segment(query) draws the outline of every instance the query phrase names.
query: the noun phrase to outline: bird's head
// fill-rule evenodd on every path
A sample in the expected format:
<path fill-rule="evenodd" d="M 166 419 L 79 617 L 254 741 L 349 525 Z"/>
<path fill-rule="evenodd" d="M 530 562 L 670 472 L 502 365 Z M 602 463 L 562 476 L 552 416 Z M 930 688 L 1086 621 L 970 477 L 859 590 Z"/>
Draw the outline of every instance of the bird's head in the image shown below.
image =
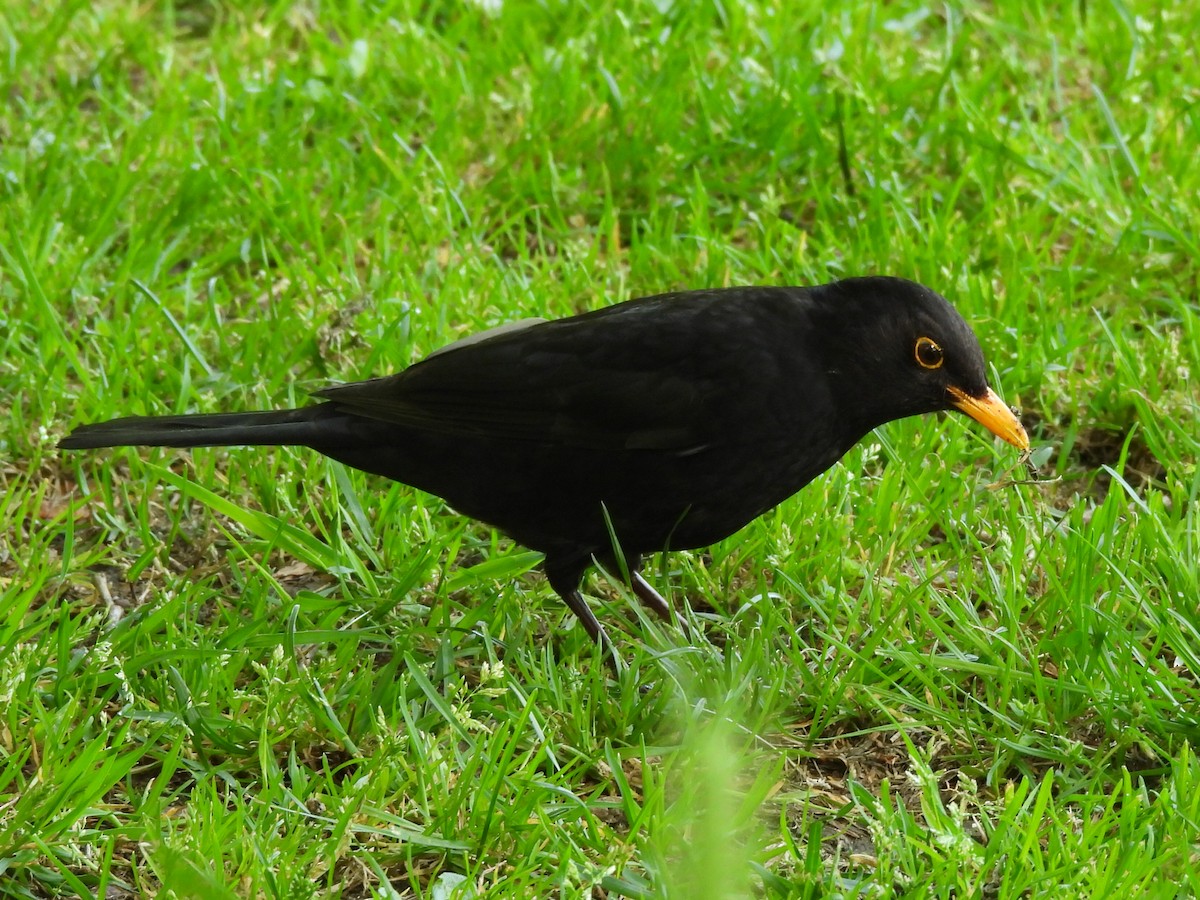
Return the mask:
<path fill-rule="evenodd" d="M 1003 440 L 1023 450 L 1029 450 L 1028 436 L 1017 418 L 988 385 L 983 354 L 972 330 L 946 299 L 922 285 L 902 279 L 886 277 L 853 278 L 825 286 L 823 313 L 836 321 L 819 333 L 838 337 L 818 349 L 843 409 L 851 411 L 868 429 L 901 417 L 955 409 L 973 418 Z"/>

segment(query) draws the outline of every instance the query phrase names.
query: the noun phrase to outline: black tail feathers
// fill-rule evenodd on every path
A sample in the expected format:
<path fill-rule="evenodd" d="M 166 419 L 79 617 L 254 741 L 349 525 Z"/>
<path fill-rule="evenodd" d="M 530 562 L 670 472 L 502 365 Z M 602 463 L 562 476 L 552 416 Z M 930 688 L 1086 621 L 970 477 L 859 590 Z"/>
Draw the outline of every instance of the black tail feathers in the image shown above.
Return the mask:
<path fill-rule="evenodd" d="M 152 417 L 125 417 L 104 422 L 79 426 L 59 442 L 60 449 L 72 450 L 124 446 L 153 446 L 187 448 L 191 447 L 239 445 L 256 446 L 311 445 L 327 435 L 324 420 L 336 414 L 329 403 L 291 410 Z"/>

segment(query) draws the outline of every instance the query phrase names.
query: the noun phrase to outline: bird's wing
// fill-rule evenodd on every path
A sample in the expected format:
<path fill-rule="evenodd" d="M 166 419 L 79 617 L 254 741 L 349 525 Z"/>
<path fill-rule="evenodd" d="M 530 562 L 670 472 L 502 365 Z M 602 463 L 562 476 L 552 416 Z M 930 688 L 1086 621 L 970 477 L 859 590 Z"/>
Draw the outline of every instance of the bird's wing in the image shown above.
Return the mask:
<path fill-rule="evenodd" d="M 711 421 L 704 411 L 721 383 L 728 384 L 728 373 L 720 371 L 722 349 L 695 345 L 705 337 L 691 328 L 685 340 L 661 309 L 649 320 L 638 315 L 638 304 L 623 304 L 621 315 L 594 315 L 550 322 L 537 321 L 478 334 L 436 352 L 398 375 L 327 388 L 316 395 L 351 412 L 427 432 L 599 449 L 646 449 L 684 454 L 701 450 L 713 438 Z"/>

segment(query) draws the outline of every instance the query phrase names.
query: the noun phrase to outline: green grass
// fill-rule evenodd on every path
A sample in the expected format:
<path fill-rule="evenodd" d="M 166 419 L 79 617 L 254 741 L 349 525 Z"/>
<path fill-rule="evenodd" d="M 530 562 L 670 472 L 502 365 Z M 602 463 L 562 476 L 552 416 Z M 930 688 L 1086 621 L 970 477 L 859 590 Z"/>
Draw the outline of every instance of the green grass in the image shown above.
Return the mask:
<path fill-rule="evenodd" d="M 1192 63 L 1200 3 L 1187 0 L 1150 13 L 1116 3 L 1034 4 L 629 3 L 380 3 L 6 4 L 0 14 L 0 897 L 1012 897 L 1191 896 L 1200 890 L 1200 389 L 1200 118 Z M 630 666 L 617 683 L 535 569 L 537 557 L 416 492 L 342 469 L 308 451 L 55 451 L 71 425 L 126 414 L 284 406 L 322 384 L 394 371 L 461 334 L 528 315 L 558 316 L 668 289 L 746 283 L 814 283 L 873 271 L 918 278 L 948 295 L 977 329 L 1003 396 L 1022 408 L 1042 470 L 1030 484 L 1011 451 L 959 416 L 887 425 L 812 486 L 712 550 L 654 561 L 652 576 L 704 635 L 694 642 L 647 619 L 624 589 L 598 575 L 588 590 Z"/>

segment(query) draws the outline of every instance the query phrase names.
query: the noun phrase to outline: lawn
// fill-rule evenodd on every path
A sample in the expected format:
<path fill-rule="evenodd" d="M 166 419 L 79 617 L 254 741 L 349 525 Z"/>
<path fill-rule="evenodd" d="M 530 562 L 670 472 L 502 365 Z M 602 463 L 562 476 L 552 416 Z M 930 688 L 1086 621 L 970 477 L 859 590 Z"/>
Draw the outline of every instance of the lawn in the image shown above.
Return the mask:
<path fill-rule="evenodd" d="M 1200 891 L 1200 193 L 1199 0 L 1141 12 L 1126 4 L 611 2 L 64 2 L 0 7 L 0 897 L 484 898 L 1187 897 Z M 1020 410 L 1035 447 L 1029 463 L 963 416 L 910 419 L 880 428 L 807 489 L 711 550 L 654 558 L 647 575 L 693 623 L 693 638 L 651 619 L 619 581 L 594 575 L 585 589 L 628 664 L 615 679 L 524 549 L 423 494 L 295 449 L 57 451 L 71 426 L 119 415 L 282 407 L 329 383 L 395 371 L 461 335 L 527 316 L 557 317 L 664 290 L 750 283 L 811 284 L 869 272 L 913 277 L 946 294 L 977 330 L 998 392 Z"/>

